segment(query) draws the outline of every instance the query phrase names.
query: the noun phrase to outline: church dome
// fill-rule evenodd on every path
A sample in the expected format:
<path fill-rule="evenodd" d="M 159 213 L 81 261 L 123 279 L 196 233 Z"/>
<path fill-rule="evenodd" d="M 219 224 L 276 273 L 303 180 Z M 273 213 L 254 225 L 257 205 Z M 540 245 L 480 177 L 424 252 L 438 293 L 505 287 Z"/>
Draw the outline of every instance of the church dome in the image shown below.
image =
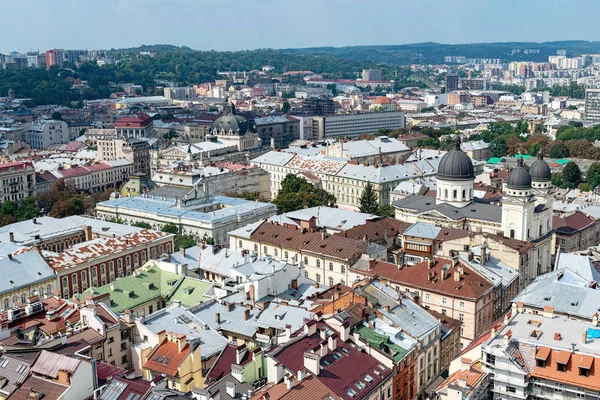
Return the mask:
<path fill-rule="evenodd" d="M 524 166 L 523 158 L 519 156 L 517 160 L 517 167 L 511 170 L 508 177 L 507 186 L 508 188 L 517 190 L 522 189 L 531 189 L 532 185 L 532 179 L 530 174 Z"/>
<path fill-rule="evenodd" d="M 456 136 L 454 148 L 444 155 L 439 163 L 437 177 L 443 180 L 475 180 L 473 164 L 469 156 L 465 152 L 461 150 L 460 145 L 461 142 L 460 137 Z"/>
<path fill-rule="evenodd" d="M 212 125 L 211 132 L 214 134 L 219 134 L 224 131 L 228 134 L 231 130 L 235 136 L 242 136 L 250 131 L 251 125 L 246 118 L 240 115 L 235 114 L 235 109 L 233 105 L 229 105 L 227 108 L 226 114 L 218 118 Z"/>
<path fill-rule="evenodd" d="M 530 174 L 533 182 L 547 181 L 551 181 L 552 177 L 550 168 L 547 163 L 543 160 L 543 156 L 541 150 L 538 154 L 538 158 L 532 165 L 530 169 Z"/>

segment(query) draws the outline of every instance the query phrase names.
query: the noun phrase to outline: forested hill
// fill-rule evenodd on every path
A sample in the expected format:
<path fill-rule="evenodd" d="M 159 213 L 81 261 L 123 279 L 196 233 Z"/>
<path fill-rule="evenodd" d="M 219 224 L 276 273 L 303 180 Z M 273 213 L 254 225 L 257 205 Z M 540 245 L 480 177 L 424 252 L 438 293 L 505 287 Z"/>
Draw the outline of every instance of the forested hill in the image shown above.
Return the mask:
<path fill-rule="evenodd" d="M 435 64 L 444 62 L 444 56 L 463 56 L 467 58 L 495 58 L 504 60 L 508 62 L 515 61 L 532 61 L 541 62 L 548 61 L 549 56 L 556 55 L 556 51 L 560 49 L 567 50 L 567 56 L 573 56 L 581 54 L 600 53 L 600 42 L 580 41 L 557 41 L 539 43 L 529 42 L 480 43 L 451 45 L 431 42 L 401 45 L 387 45 L 336 47 L 324 47 L 293 49 L 285 49 L 285 51 L 294 54 L 314 54 L 327 55 L 356 60 L 369 60 L 375 63 L 404 65 L 415 63 Z M 527 50 L 539 50 L 539 53 L 526 51 Z"/>

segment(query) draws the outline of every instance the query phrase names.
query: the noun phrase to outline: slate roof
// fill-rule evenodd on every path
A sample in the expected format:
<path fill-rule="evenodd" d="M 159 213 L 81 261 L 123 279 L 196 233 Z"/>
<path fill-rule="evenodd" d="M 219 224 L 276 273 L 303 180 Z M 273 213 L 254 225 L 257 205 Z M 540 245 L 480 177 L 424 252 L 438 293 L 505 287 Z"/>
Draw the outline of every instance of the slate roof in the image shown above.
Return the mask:
<path fill-rule="evenodd" d="M 3 279 L 0 279 L 0 294 L 12 292 L 23 288 L 32 287 L 42 282 L 55 278 L 54 272 L 38 251 L 33 250 L 13 256 L 12 259 L 4 258 L 0 259 L 0 275 Z"/>
<path fill-rule="evenodd" d="M 411 195 L 407 197 L 393 202 L 394 208 L 412 210 L 418 213 L 426 213 L 434 210 L 451 220 L 471 219 L 488 221 L 492 222 L 501 223 L 502 213 L 502 207 L 483 203 L 472 203 L 464 207 L 460 208 L 444 203 L 437 205 L 435 198 L 421 195 Z"/>

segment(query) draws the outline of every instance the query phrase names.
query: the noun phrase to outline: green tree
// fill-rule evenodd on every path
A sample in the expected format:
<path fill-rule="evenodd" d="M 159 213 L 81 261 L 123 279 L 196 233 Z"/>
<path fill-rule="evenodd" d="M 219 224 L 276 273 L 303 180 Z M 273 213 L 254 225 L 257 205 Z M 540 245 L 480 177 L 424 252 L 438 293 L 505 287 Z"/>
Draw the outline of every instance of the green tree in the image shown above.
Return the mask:
<path fill-rule="evenodd" d="M 565 149 L 563 145 L 559 143 L 556 143 L 552 145 L 549 155 L 549 157 L 554 158 L 561 158 L 565 157 Z"/>
<path fill-rule="evenodd" d="M 196 238 L 192 235 L 179 235 L 175 237 L 174 243 L 175 249 L 186 248 L 196 246 L 197 242 Z"/>
<path fill-rule="evenodd" d="M 379 208 L 378 196 L 370 182 L 367 182 L 367 184 L 363 190 L 360 198 L 359 203 L 360 204 L 359 208 L 362 213 L 372 214 L 376 214 Z"/>
<path fill-rule="evenodd" d="M 289 102 L 288 101 L 284 101 L 281 108 L 282 113 L 286 114 L 290 111 L 291 107 Z"/>
<path fill-rule="evenodd" d="M 575 162 L 571 161 L 567 163 L 562 172 L 563 177 L 564 181 L 568 184 L 568 187 L 573 188 L 577 187 L 581 181 L 581 171 L 578 165 Z"/>
<path fill-rule="evenodd" d="M 578 187 L 578 189 L 584 192 L 588 192 L 592 190 L 592 186 L 587 183 L 580 183 Z"/>
<path fill-rule="evenodd" d="M 552 175 L 551 182 L 553 186 L 562 188 L 565 184 L 565 182 L 563 178 L 563 174 L 559 172 L 554 172 L 556 173 L 552 173 Z"/>
<path fill-rule="evenodd" d="M 40 209 L 36 203 L 36 201 L 34 197 L 31 196 L 24 199 L 20 204 L 14 215 L 18 221 L 22 221 L 38 217 L 40 214 Z"/>
<path fill-rule="evenodd" d="M 56 111 L 51 114 L 51 118 L 54 120 L 62 121 L 63 119 L 61 113 L 57 111 Z"/>
<path fill-rule="evenodd" d="M 600 182 L 600 162 L 596 162 L 591 164 L 587 171 L 586 179 L 587 183 L 591 186 L 592 189 L 596 188 Z"/>
<path fill-rule="evenodd" d="M 541 148 L 541 147 L 540 143 L 535 143 L 531 145 L 528 150 L 528 154 L 533 156 L 537 155 Z"/>
<path fill-rule="evenodd" d="M 377 215 L 385 217 L 389 217 L 394 218 L 395 216 L 395 210 L 393 206 L 388 204 L 387 205 L 383 205 L 378 208 L 378 210 Z"/>
<path fill-rule="evenodd" d="M 178 234 L 179 232 L 179 228 L 173 223 L 168 223 L 164 225 L 161 230 L 163 232 L 174 234 Z"/>
<path fill-rule="evenodd" d="M 422 147 L 432 149 L 438 149 L 440 146 L 440 141 L 435 138 L 430 137 L 418 140 L 417 145 L 418 147 Z"/>
<path fill-rule="evenodd" d="M 295 175 L 287 174 L 281 184 L 281 188 L 273 202 L 277 207 L 279 213 L 283 213 L 297 210 L 306 207 L 324 206 L 333 205 L 337 198 L 323 189 L 314 187 L 313 185 L 304 179 Z"/>
<path fill-rule="evenodd" d="M 497 138 L 493 140 L 492 141 L 489 147 L 491 156 L 496 157 L 503 157 L 505 156 L 507 152 L 507 148 L 506 141 L 502 138 Z"/>
<path fill-rule="evenodd" d="M 133 224 L 132 225 L 132 226 L 145 229 L 152 229 L 152 227 L 149 223 L 141 221 L 142 222 L 137 222 Z"/>

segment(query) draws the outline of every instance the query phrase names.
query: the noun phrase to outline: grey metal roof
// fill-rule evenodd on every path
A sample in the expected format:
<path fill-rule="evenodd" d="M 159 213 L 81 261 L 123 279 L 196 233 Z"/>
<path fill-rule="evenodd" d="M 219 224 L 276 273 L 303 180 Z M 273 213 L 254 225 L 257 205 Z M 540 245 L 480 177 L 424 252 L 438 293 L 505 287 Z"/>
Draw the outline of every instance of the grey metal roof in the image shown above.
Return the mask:
<path fill-rule="evenodd" d="M 231 332 L 240 334 L 245 336 L 252 337 L 256 331 L 255 320 L 259 312 L 253 308 L 250 312 L 250 318 L 247 320 L 244 319 L 245 313 L 245 307 L 237 305 L 233 305 L 230 312 L 227 305 L 214 302 L 203 303 L 200 308 L 193 311 L 193 314 L 208 325 L 213 329 L 218 331 L 222 329 Z M 220 313 L 220 324 L 216 324 L 215 314 Z"/>
<path fill-rule="evenodd" d="M 519 272 L 510 267 L 495 257 L 490 257 L 482 266 L 477 260 L 469 261 L 468 258 L 461 256 L 461 261 L 488 279 L 494 286 L 501 285 L 508 288 L 512 282 L 519 277 Z M 481 246 L 477 246 L 477 250 L 479 250 L 479 255 Z M 473 248 L 473 252 L 476 253 L 476 248 Z"/>
<path fill-rule="evenodd" d="M 441 230 L 441 228 L 434 225 L 422 222 L 417 222 L 404 231 L 404 236 L 413 236 L 423 238 L 431 239 L 435 239 Z"/>
<path fill-rule="evenodd" d="M 516 167 L 510 171 L 507 182 L 507 187 L 513 189 L 527 189 L 531 188 L 532 183 L 532 179 L 530 174 L 524 166 L 523 158 L 519 156 L 517 160 L 517 167 Z"/>
<path fill-rule="evenodd" d="M 555 266 L 556 270 L 568 269 L 580 276 L 589 282 L 595 281 L 600 283 L 600 275 L 589 258 L 585 255 L 562 253 L 559 252 L 556 257 Z"/>
<path fill-rule="evenodd" d="M 449 180 L 472 180 L 475 178 L 473 164 L 469 156 L 465 152 L 461 150 L 461 143 L 460 138 L 458 135 L 455 140 L 455 147 L 443 156 L 439 164 L 437 177 L 440 179 Z"/>
<path fill-rule="evenodd" d="M 0 293 L 1 294 L 12 292 L 21 288 L 32 287 L 39 283 L 55 278 L 55 275 L 53 271 L 41 255 L 36 251 L 31 251 L 13 256 L 11 260 L 7 258 L 0 260 Z"/>
<path fill-rule="evenodd" d="M 148 329 L 155 334 L 165 330 L 185 335 L 189 339 L 198 339 L 201 347 L 201 355 L 204 360 L 223 350 L 229 341 L 192 313 L 183 307 L 175 304 L 156 312 L 144 318 L 141 323 Z"/>
<path fill-rule="evenodd" d="M 285 330 L 286 325 L 292 325 L 292 332 L 300 329 L 304 324 L 304 320 L 313 318 L 314 314 L 303 308 L 279 304 L 277 303 L 269 303 L 268 307 L 263 310 L 256 321 L 256 326 L 264 328 L 274 328 L 280 330 Z"/>
<path fill-rule="evenodd" d="M 276 220 L 280 222 L 286 222 L 298 225 L 294 220 L 303 221 L 307 221 L 315 216 L 317 226 L 342 231 L 350 229 L 356 226 L 365 224 L 369 220 L 379 218 L 375 215 L 336 208 L 319 206 L 305 209 L 302 209 L 284 214 L 271 217 L 268 221 Z"/>
<path fill-rule="evenodd" d="M 473 202 L 463 207 L 459 208 L 447 203 L 437 204 L 435 198 L 427 196 L 417 195 L 411 195 L 393 202 L 393 206 L 400 209 L 406 209 L 415 211 L 419 213 L 426 213 L 432 211 L 436 211 L 451 220 L 458 220 L 466 218 L 500 223 L 502 216 L 502 210 L 500 206 Z"/>
<path fill-rule="evenodd" d="M 547 163 L 543 159 L 543 155 L 540 149 L 537 160 L 531 165 L 530 170 L 530 174 L 533 181 L 551 181 L 552 175 L 550 168 Z"/>

